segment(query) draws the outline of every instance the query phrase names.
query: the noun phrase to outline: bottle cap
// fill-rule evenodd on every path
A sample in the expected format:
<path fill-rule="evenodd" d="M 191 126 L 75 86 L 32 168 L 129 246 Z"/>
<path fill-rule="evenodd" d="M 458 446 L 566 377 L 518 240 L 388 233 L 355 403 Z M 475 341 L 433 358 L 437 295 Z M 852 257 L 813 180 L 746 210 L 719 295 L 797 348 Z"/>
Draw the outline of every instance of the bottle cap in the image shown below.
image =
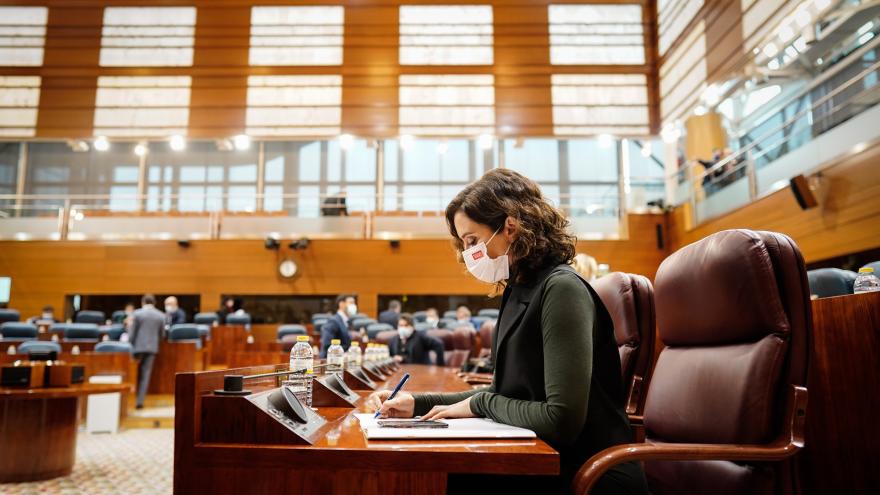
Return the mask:
<path fill-rule="evenodd" d="M 309 341 L 309 337 L 306 335 L 300 335 L 298 336 L 297 337 L 297 342 L 307 342 Z"/>
<path fill-rule="evenodd" d="M 359 342 L 355 341 L 354 340 L 351 344 L 352 347 L 359 347 Z"/>
<path fill-rule="evenodd" d="M 341 340 L 339 339 L 332 339 L 331 341 L 331 345 L 339 345 L 341 344 Z"/>
<path fill-rule="evenodd" d="M 874 271 L 875 270 L 871 267 L 863 267 L 859 269 L 859 273 L 873 273 Z"/>

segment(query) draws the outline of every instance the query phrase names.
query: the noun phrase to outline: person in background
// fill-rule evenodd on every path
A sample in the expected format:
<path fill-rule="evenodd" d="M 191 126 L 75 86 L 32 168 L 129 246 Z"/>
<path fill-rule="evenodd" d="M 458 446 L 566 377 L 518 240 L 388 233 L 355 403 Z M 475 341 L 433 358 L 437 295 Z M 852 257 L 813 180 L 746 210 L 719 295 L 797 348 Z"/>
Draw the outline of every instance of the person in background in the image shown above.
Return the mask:
<path fill-rule="evenodd" d="M 430 324 L 431 328 L 437 328 L 440 320 L 439 313 L 436 308 L 431 307 L 426 309 L 426 317 L 425 322 Z"/>
<path fill-rule="evenodd" d="M 149 385 L 151 373 L 154 361 L 159 349 L 159 343 L 164 333 L 165 323 L 165 315 L 155 307 L 155 297 L 151 294 L 145 294 L 141 300 L 142 307 L 133 313 L 128 331 L 133 349 L 134 356 L 138 362 L 138 381 L 136 405 L 137 410 L 143 408 L 144 399 Z"/>
<path fill-rule="evenodd" d="M 598 277 L 598 266 L 596 260 L 591 256 L 584 253 L 578 253 L 574 258 L 572 265 L 576 272 L 589 282 L 595 281 Z"/>
<path fill-rule="evenodd" d="M 474 330 L 476 327 L 472 319 L 472 314 L 469 308 L 465 305 L 459 305 L 456 310 L 456 323 L 455 328 L 465 327 L 469 327 Z"/>
<path fill-rule="evenodd" d="M 127 327 L 126 328 L 130 327 L 133 315 L 135 311 L 135 307 L 133 303 L 127 303 L 124 309 L 125 316 L 123 320 L 123 324 Z"/>
<path fill-rule="evenodd" d="M 339 339 L 344 350 L 349 348 L 351 341 L 351 337 L 349 333 L 351 326 L 350 320 L 357 312 L 356 298 L 352 295 L 340 295 L 336 297 L 337 312 L 320 328 L 321 338 L 320 358 L 324 359 L 333 339 Z"/>
<path fill-rule="evenodd" d="M 219 319 L 219 323 L 224 324 L 226 323 L 226 318 L 227 316 L 236 312 L 236 306 L 234 298 L 230 297 L 225 298 L 221 307 L 217 312 Z"/>
<path fill-rule="evenodd" d="M 405 313 L 400 315 L 397 328 L 399 333 L 389 343 L 389 351 L 396 361 L 411 364 L 435 364 L 439 366 L 444 366 L 444 345 L 439 339 L 432 337 L 421 331 L 415 331 L 413 318 L 411 314 Z M 436 356 L 436 363 L 431 362 L 430 353 L 433 349 Z"/>
<path fill-rule="evenodd" d="M 400 318 L 401 306 L 402 308 L 400 301 L 396 300 L 391 300 L 386 311 L 381 312 L 378 320 L 382 323 L 386 323 L 390 325 L 396 329 Z"/>
<path fill-rule="evenodd" d="M 51 305 L 47 305 L 42 308 L 41 315 L 32 317 L 28 321 L 28 323 L 35 324 L 38 322 L 45 322 L 58 323 L 59 321 L 55 318 L 54 313 L 54 309 Z"/>
<path fill-rule="evenodd" d="M 166 318 L 166 325 L 170 327 L 177 324 L 181 324 L 186 322 L 186 315 L 185 311 L 179 308 L 178 301 L 175 296 L 169 296 L 164 301 L 164 307 Z"/>

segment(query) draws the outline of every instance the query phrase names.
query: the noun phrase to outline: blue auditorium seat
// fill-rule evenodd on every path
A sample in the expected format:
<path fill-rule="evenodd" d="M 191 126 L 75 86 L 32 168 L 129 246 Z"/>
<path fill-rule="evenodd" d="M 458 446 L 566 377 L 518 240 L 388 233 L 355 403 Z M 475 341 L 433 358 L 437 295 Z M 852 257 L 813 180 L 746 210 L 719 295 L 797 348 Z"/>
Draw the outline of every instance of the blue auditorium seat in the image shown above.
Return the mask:
<path fill-rule="evenodd" d="M 226 318 L 226 325 L 241 325 L 249 327 L 251 323 L 251 316 L 246 313 L 241 314 L 229 314 Z"/>
<path fill-rule="evenodd" d="M 498 309 L 490 308 L 486 308 L 478 311 L 478 316 L 485 316 L 493 319 L 497 319 L 499 315 L 499 311 Z"/>
<path fill-rule="evenodd" d="M 56 342 L 32 340 L 30 341 L 22 342 L 17 349 L 18 354 L 28 354 L 32 352 L 55 352 L 60 355 L 61 351 L 61 345 Z"/>
<path fill-rule="evenodd" d="M 214 312 L 199 312 L 194 317 L 194 323 L 199 324 L 208 325 L 212 325 L 219 320 L 219 316 Z"/>
<path fill-rule="evenodd" d="M 325 321 L 333 316 L 332 314 L 328 313 L 316 313 L 311 316 L 311 318 L 313 325 L 317 325 L 316 320 L 323 320 Z"/>
<path fill-rule="evenodd" d="M 477 329 L 481 327 L 486 321 L 498 319 L 487 316 L 476 316 L 471 318 L 471 320 Z"/>
<path fill-rule="evenodd" d="M 426 311 L 417 311 L 412 314 L 414 322 L 417 323 L 422 323 L 426 321 Z"/>
<path fill-rule="evenodd" d="M 207 341 L 211 339 L 211 328 L 209 325 L 199 324 L 185 323 L 180 324 L 172 325 L 171 330 L 177 329 L 179 333 L 182 332 L 181 328 L 182 329 L 193 329 L 197 332 L 200 337 L 206 337 Z"/>
<path fill-rule="evenodd" d="M 126 314 L 124 310 L 117 310 L 112 313 L 111 318 L 111 322 L 114 323 L 124 323 L 124 321 L 127 315 Z"/>
<path fill-rule="evenodd" d="M 104 341 L 106 342 L 99 342 L 94 348 L 94 352 L 107 353 L 132 353 L 133 349 L 132 345 L 128 342 Z"/>
<path fill-rule="evenodd" d="M 834 268 L 822 268 L 818 269 L 807 271 L 810 292 L 811 294 L 819 297 L 829 297 L 852 294 L 854 282 L 857 275 L 855 272 Z"/>
<path fill-rule="evenodd" d="M 88 323 L 75 323 L 71 324 L 66 324 L 64 331 L 64 341 L 97 341 L 100 337 L 100 332 L 98 327 L 96 324 Z"/>
<path fill-rule="evenodd" d="M 0 325 L 0 334 L 4 340 L 14 340 L 21 341 L 34 340 L 37 338 L 38 330 L 36 326 L 32 324 L 21 322 L 5 322 Z"/>
<path fill-rule="evenodd" d="M 105 313 L 101 311 L 83 310 L 76 314 L 74 321 L 76 323 L 81 323 L 90 324 L 101 325 L 105 323 Z"/>
<path fill-rule="evenodd" d="M 124 325 L 120 323 L 116 323 L 99 328 L 99 332 L 107 334 L 110 341 L 119 341 L 122 335 L 125 331 Z"/>
<path fill-rule="evenodd" d="M 874 271 L 875 276 L 876 276 L 880 277 L 880 261 L 876 261 L 867 264 L 862 267 L 863 268 L 872 268 Z"/>
<path fill-rule="evenodd" d="M 457 311 L 455 310 L 448 310 L 443 313 L 442 318 L 443 319 L 456 319 L 457 317 Z"/>
<path fill-rule="evenodd" d="M 287 324 L 278 326 L 276 338 L 280 343 L 285 335 L 308 335 L 307 331 L 305 326 L 297 324 Z"/>
<path fill-rule="evenodd" d="M 351 326 L 353 330 L 358 331 L 362 328 L 364 328 L 372 324 L 378 323 L 374 319 L 370 318 L 360 318 L 356 319 L 351 319 Z"/>
<path fill-rule="evenodd" d="M 372 323 L 368 325 L 367 324 L 366 329 L 367 335 L 370 340 L 374 340 L 380 332 L 387 331 L 394 331 L 394 329 L 391 325 L 384 323 Z"/>
<path fill-rule="evenodd" d="M 201 345 L 200 332 L 196 325 L 191 325 L 183 324 L 181 325 L 176 325 L 169 330 L 167 340 L 170 342 L 175 342 L 179 343 L 192 342 L 197 343 L 196 348 L 201 349 Z"/>
<path fill-rule="evenodd" d="M 2 308 L 4 309 L 0 309 L 0 323 L 7 322 L 16 322 L 20 321 L 20 314 L 18 310 L 6 308 Z"/>

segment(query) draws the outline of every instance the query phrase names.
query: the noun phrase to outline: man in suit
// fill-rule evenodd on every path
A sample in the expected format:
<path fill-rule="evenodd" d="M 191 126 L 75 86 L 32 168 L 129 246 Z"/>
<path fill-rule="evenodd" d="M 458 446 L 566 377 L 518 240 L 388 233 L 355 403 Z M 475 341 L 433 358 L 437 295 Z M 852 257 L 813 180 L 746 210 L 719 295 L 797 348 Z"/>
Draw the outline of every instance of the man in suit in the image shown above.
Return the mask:
<path fill-rule="evenodd" d="M 400 301 L 396 300 L 389 301 L 388 309 L 380 313 L 379 318 L 379 322 L 388 324 L 396 329 L 400 318 L 401 305 Z"/>
<path fill-rule="evenodd" d="M 165 325 L 165 314 L 155 308 L 155 297 L 151 294 L 147 294 L 142 297 L 142 307 L 134 312 L 131 318 L 129 332 L 135 358 L 138 360 L 138 383 L 136 409 L 143 408 L 144 399 L 146 394 L 155 357 L 159 349 L 160 340 L 163 336 Z"/>
<path fill-rule="evenodd" d="M 320 356 L 322 359 L 326 358 L 327 351 L 333 339 L 339 339 L 344 350 L 349 348 L 351 341 L 351 337 L 349 331 L 351 328 L 350 320 L 357 312 L 356 298 L 352 295 L 340 295 L 336 297 L 337 311 L 321 328 L 321 343 Z"/>
<path fill-rule="evenodd" d="M 186 313 L 180 307 L 179 309 L 178 301 L 175 296 L 168 296 L 164 302 L 164 307 L 166 318 L 166 323 L 168 327 L 178 324 L 186 323 Z"/>
<path fill-rule="evenodd" d="M 436 363 L 439 367 L 444 365 L 444 345 L 439 339 L 432 337 L 421 331 L 415 331 L 412 315 L 405 313 L 400 316 L 398 324 L 398 334 L 389 343 L 389 351 L 396 361 L 411 364 L 432 364 L 429 351 L 435 351 L 436 357 Z"/>

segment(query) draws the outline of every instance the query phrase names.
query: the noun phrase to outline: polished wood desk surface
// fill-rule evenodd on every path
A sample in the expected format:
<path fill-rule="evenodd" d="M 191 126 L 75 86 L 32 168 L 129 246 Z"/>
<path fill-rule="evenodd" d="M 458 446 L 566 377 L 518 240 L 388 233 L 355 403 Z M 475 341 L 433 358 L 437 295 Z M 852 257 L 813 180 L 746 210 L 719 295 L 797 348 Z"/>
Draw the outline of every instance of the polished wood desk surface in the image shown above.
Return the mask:
<path fill-rule="evenodd" d="M 35 388 L 13 387 L 0 387 L 0 399 L 45 399 L 77 397 L 86 395 L 95 394 L 123 392 L 131 392 L 132 384 L 95 384 L 85 383 L 83 384 L 73 385 L 66 387 L 43 387 Z"/>

